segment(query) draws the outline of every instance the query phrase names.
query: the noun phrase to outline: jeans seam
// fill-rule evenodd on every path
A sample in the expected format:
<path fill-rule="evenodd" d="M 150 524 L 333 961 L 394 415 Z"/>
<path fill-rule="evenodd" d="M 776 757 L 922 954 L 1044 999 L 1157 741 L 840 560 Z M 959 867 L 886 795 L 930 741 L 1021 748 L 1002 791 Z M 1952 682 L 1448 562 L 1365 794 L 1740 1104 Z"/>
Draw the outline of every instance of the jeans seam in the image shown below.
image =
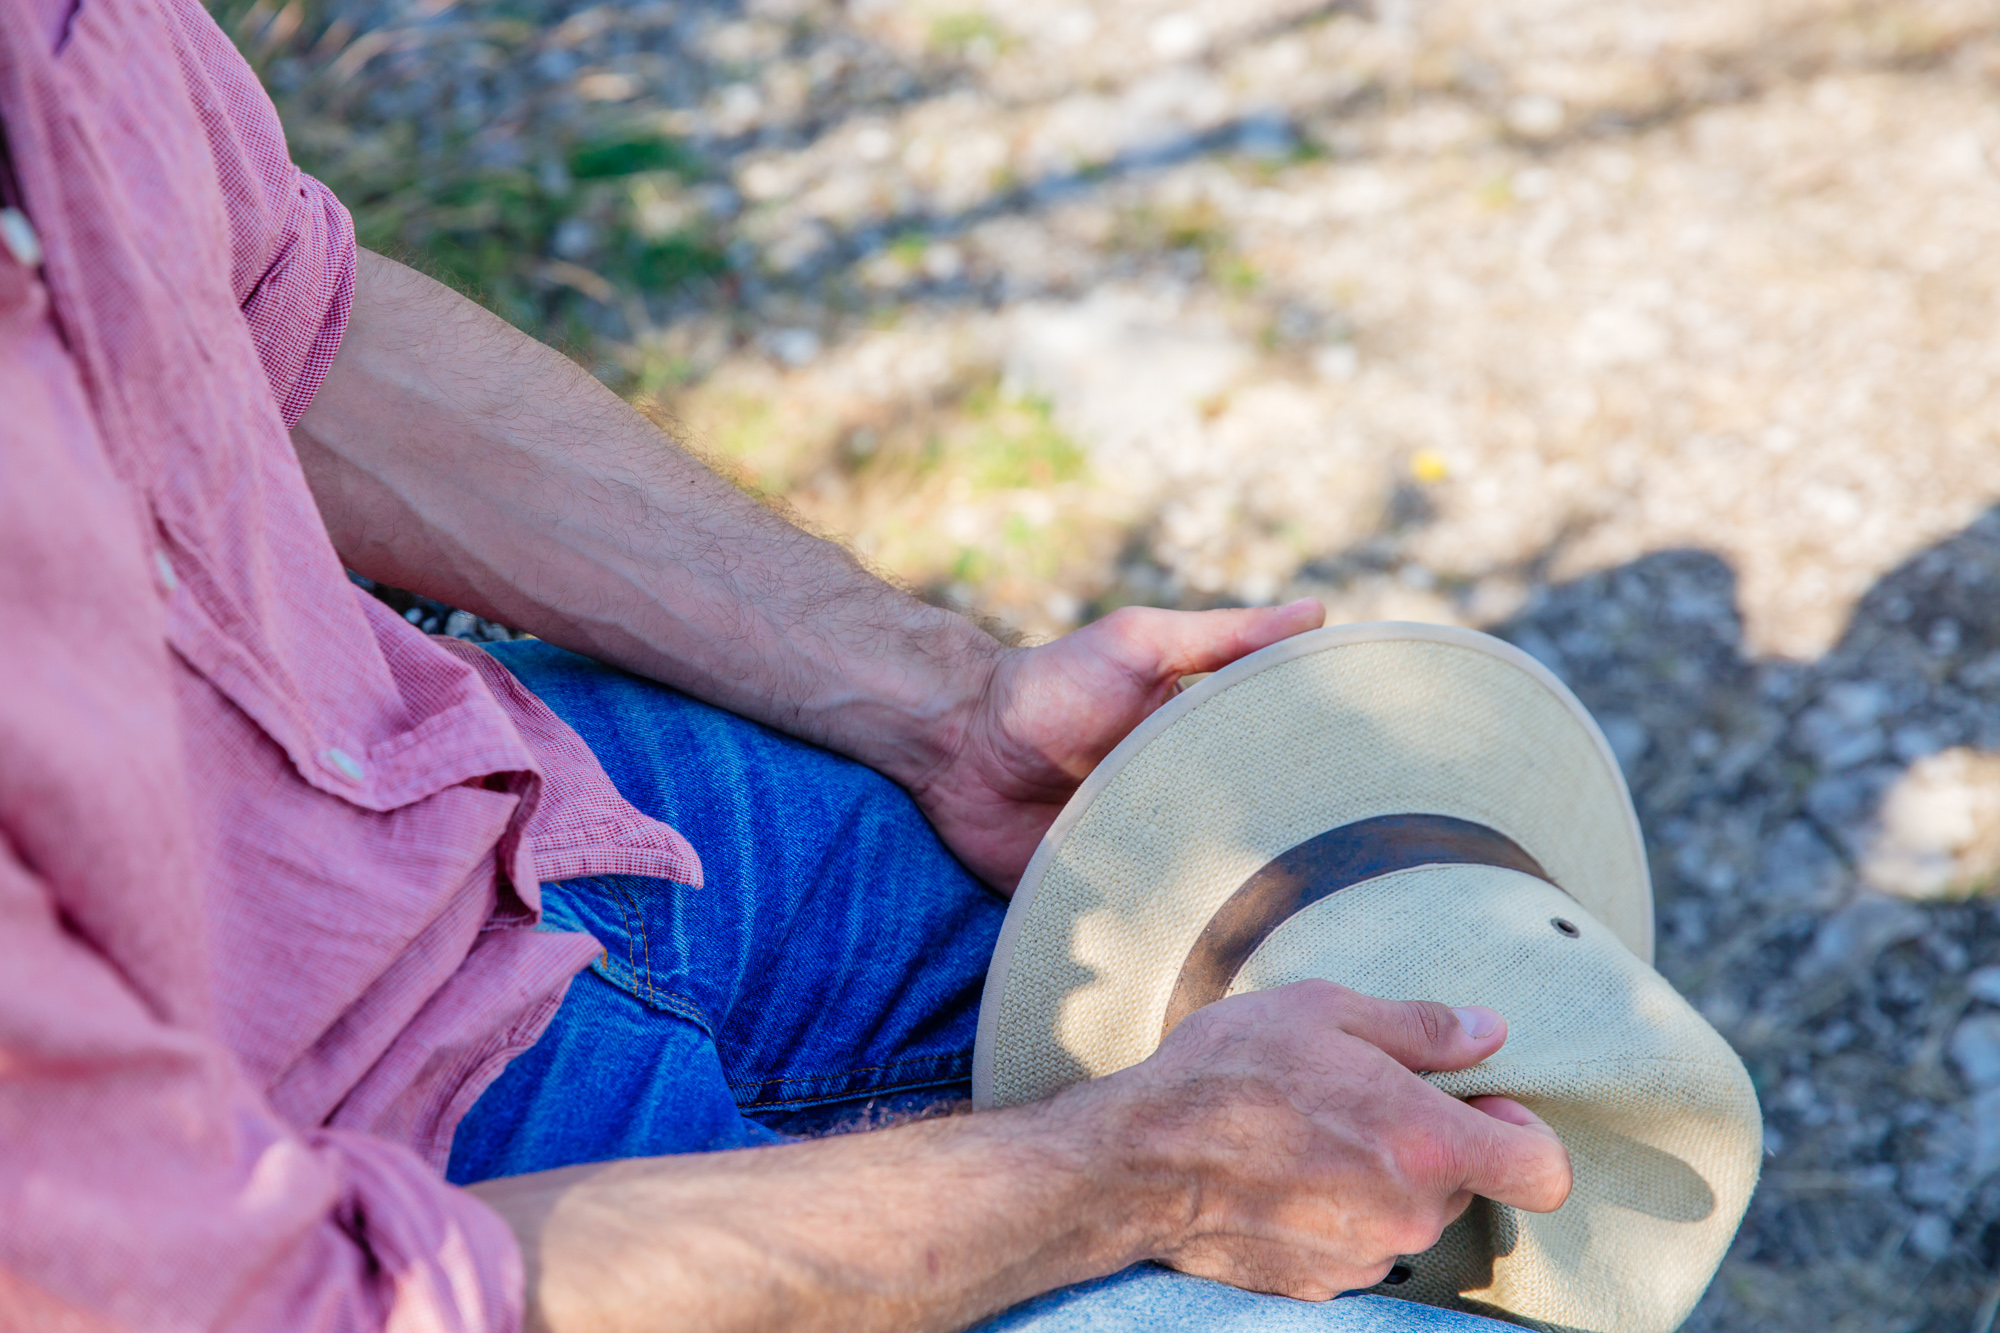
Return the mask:
<path fill-rule="evenodd" d="M 635 898 L 616 882 L 616 877 L 606 877 L 605 884 L 618 899 L 627 940 L 628 966 L 649 1001 L 655 997 L 657 992 L 650 966 L 650 945 L 643 912 Z M 635 938 L 643 955 L 643 964 L 633 952 Z"/>
<path fill-rule="evenodd" d="M 715 1041 L 714 1027 L 698 1002 L 689 997 L 651 985 L 633 968 L 612 957 L 608 951 L 592 966 L 594 971 L 609 984 L 627 996 L 648 1007 L 681 1019 L 699 1028 L 710 1041 Z"/>
<path fill-rule="evenodd" d="M 780 1084 L 840 1080 L 867 1074 L 878 1074 L 945 1062 L 957 1062 L 968 1058 L 964 1051 L 912 1057 L 887 1063 L 816 1074 L 794 1074 L 765 1079 L 733 1082 L 729 1085 L 733 1095 L 742 1092 L 755 1096 L 757 1090 Z M 764 1104 L 753 1100 L 746 1105 L 759 1105 Z M 853 1094 L 830 1094 L 836 1096 Z"/>
<path fill-rule="evenodd" d="M 883 1086 L 876 1086 L 850 1092 L 764 1101 L 738 1101 L 739 1107 L 747 1111 L 808 1107 L 814 1105 L 850 1100 L 860 1097 L 880 1097 L 927 1088 L 966 1082 L 963 1077 L 915 1079 Z"/>

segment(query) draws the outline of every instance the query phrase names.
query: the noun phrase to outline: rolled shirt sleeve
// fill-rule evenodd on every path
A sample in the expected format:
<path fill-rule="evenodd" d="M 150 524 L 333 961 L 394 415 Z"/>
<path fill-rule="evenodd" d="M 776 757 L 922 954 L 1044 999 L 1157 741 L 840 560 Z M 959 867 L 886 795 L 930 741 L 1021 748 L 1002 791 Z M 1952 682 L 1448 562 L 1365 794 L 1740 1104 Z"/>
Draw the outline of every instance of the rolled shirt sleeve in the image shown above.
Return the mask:
<path fill-rule="evenodd" d="M 356 244 L 352 217 L 329 189 L 315 179 L 294 169 L 295 185 L 286 197 L 287 207 L 272 250 L 273 258 L 241 305 L 286 426 L 295 427 L 330 370 L 351 312 L 355 284 Z"/>
<path fill-rule="evenodd" d="M 293 164 L 276 110 L 252 70 L 196 0 L 166 0 L 173 20 L 181 32 L 181 69 L 203 118 L 228 216 L 231 282 L 287 428 L 295 426 L 329 371 L 352 310 L 357 240 L 351 215 L 328 188 Z"/>

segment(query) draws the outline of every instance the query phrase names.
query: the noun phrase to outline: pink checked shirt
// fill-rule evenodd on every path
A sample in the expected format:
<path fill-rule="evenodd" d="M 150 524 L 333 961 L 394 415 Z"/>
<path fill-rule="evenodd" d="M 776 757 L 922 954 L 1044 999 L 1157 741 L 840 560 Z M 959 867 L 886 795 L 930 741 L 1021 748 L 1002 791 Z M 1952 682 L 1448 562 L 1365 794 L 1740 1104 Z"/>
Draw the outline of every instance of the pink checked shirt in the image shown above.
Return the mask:
<path fill-rule="evenodd" d="M 355 267 L 351 222 L 335 199 L 291 165 L 271 103 L 196 0 L 0 0 L 0 122 L 45 260 L 37 269 L 0 247 L 0 1329 L 513 1330 L 522 1316 L 520 1256 L 497 1217 L 440 1178 L 455 1123 L 509 1058 L 536 1038 L 595 942 L 536 930 L 541 880 L 617 871 L 699 882 L 698 861 L 680 836 L 625 804 L 577 737 L 480 651 L 430 640 L 346 583 L 286 437 L 328 370 L 348 316 Z"/>

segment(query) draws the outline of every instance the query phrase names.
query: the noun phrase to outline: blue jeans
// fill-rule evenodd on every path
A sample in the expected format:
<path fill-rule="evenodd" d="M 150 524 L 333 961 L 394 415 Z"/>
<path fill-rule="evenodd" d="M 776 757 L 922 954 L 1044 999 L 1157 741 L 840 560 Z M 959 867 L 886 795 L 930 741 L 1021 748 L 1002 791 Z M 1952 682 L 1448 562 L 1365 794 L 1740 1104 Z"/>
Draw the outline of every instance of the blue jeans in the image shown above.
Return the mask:
<path fill-rule="evenodd" d="M 458 1127 L 447 1174 L 457 1184 L 599 1160 L 746 1147 L 861 1127 L 967 1097 L 981 984 L 1005 910 L 943 847 L 905 791 L 870 769 L 619 671 L 534 640 L 486 646 L 585 740 L 628 800 L 683 832 L 703 859 L 704 888 L 642 877 L 604 876 L 543 885 L 547 926 L 592 933 L 607 951 L 572 987 L 546 1033 L 487 1090 Z M 1336 1333 L 1503 1329 L 1490 1321 L 1366 1295 L 1315 1306 L 1246 1292 L 1147 1266 L 1031 1300 L 982 1327 L 995 1333 L 1071 1333 L 1169 1329 Z"/>

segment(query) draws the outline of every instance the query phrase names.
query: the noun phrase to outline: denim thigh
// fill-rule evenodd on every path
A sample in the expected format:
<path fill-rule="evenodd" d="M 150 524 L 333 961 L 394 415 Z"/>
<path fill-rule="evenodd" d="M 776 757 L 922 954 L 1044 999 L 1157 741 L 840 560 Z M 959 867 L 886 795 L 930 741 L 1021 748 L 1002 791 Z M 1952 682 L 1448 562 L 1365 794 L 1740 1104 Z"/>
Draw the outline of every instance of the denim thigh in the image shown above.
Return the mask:
<path fill-rule="evenodd" d="M 448 1176 L 459 1183 L 589 1161 L 754 1146 L 967 1097 L 980 990 L 1006 906 L 955 861 L 902 788 L 866 767 L 639 678 L 535 640 L 487 647 L 590 746 L 621 793 L 641 810 L 678 828 L 702 857 L 705 884 L 699 889 L 647 877 L 605 876 L 543 885 L 547 926 L 592 933 L 607 952 L 574 983 L 549 1028 L 482 1096 L 457 1129 Z"/>
<path fill-rule="evenodd" d="M 1020 1305 L 975 1328 L 971 1333 L 1507 1333 L 1511 1325 L 1478 1316 L 1367 1293 L 1351 1293 L 1327 1302 L 1306 1302 L 1241 1290 L 1145 1263 L 1108 1277 L 1051 1292 Z"/>

